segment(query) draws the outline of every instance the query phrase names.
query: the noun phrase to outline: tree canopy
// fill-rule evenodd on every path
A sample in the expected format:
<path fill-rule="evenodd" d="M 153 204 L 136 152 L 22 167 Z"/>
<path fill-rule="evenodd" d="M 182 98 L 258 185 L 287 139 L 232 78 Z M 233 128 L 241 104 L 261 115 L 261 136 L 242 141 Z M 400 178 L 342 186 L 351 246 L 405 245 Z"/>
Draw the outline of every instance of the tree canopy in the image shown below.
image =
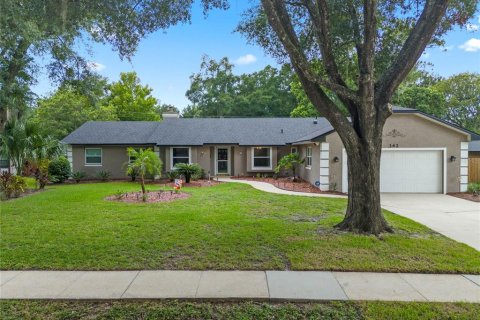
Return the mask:
<path fill-rule="evenodd" d="M 33 0 L 1 0 L 0 29 L 0 119 L 3 124 L 6 117 L 6 110 L 17 111 L 24 110 L 31 96 L 30 85 L 35 82 L 39 66 L 36 59 L 41 56 L 49 58 L 47 69 L 52 80 L 59 82 L 69 79 L 82 78 L 91 72 L 87 59 L 76 52 L 76 45 L 80 42 L 84 45 L 88 41 L 110 44 L 122 58 L 130 58 L 135 52 L 140 40 L 153 31 L 164 29 L 179 23 L 186 23 L 190 21 L 193 1 L 155 0 L 132 1 L 128 0 L 84 0 L 80 1 L 64 0 L 47 0 L 43 1 Z M 214 8 L 224 9 L 228 7 L 228 0 L 202 0 L 201 4 L 205 13 Z"/>
<path fill-rule="evenodd" d="M 123 121 L 156 121 L 161 119 L 157 109 L 159 108 L 157 99 L 151 95 L 153 90 L 148 86 L 140 85 L 140 80 L 135 72 L 126 72 L 120 74 L 120 80 L 109 85 L 108 88 L 109 94 L 107 98 L 107 105 L 115 114 L 117 119 Z"/>
<path fill-rule="evenodd" d="M 477 1 L 463 0 L 429 0 L 412 2 L 407 0 L 349 0 L 345 1 L 331 0 L 302 0 L 298 1 L 262 0 L 260 4 L 247 11 L 238 29 L 249 41 L 260 45 L 269 53 L 281 61 L 289 60 L 308 98 L 317 111 L 327 118 L 341 138 L 348 157 L 348 186 L 349 200 L 345 219 L 338 225 L 340 229 L 377 234 L 386 231 L 392 231 L 382 215 L 380 203 L 380 161 L 382 146 L 382 133 L 385 122 L 392 113 L 391 102 L 395 92 L 414 67 L 427 46 L 442 44 L 444 34 L 456 25 L 465 25 L 475 12 Z"/>
<path fill-rule="evenodd" d="M 292 72 L 288 64 L 279 69 L 269 66 L 259 71 L 249 74 L 236 75 L 233 73 L 234 65 L 229 62 L 228 58 L 222 58 L 219 62 L 205 56 L 202 60 L 200 72 L 191 76 L 191 85 L 186 94 L 191 103 L 183 112 L 183 117 L 218 116 L 240 116 L 247 117 L 251 116 L 262 117 L 288 116 L 295 105 L 295 98 L 291 92 L 290 85 L 292 78 Z"/>

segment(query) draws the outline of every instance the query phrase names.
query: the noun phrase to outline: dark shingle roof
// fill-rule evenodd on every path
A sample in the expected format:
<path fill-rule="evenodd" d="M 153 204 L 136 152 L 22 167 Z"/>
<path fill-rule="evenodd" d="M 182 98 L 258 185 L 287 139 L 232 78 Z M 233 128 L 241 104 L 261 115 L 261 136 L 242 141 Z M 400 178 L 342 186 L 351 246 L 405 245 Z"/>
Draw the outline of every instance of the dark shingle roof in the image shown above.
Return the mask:
<path fill-rule="evenodd" d="M 318 134 L 323 134 L 333 129 L 327 120 L 323 118 L 318 118 L 316 125 L 313 118 L 196 118 L 190 119 L 183 118 L 179 119 L 166 119 L 157 128 L 150 138 L 160 145 L 192 145 L 215 144 L 262 145 L 284 145 L 295 141 L 304 136 L 313 132 L 318 132 Z"/>
<path fill-rule="evenodd" d="M 148 144 L 155 143 L 149 140 L 152 133 L 161 122 L 139 121 L 120 121 L 94 122 L 90 121 L 85 123 L 65 138 L 63 140 L 64 143 L 71 144 Z"/>
<path fill-rule="evenodd" d="M 108 122 L 87 122 L 69 135 L 62 141 L 68 144 L 154 144 L 166 146 L 197 146 L 207 144 L 234 144 L 250 146 L 265 145 L 283 145 L 293 143 L 299 143 L 312 140 L 335 130 L 325 118 L 318 118 L 314 124 L 314 118 L 177 118 L 175 119 L 165 119 L 161 122 L 126 121 Z M 397 113 L 423 113 L 414 109 L 403 108 L 394 106 L 393 110 Z M 425 114 L 435 120 L 443 122 L 453 127 L 474 135 L 473 133 L 446 122 Z"/>

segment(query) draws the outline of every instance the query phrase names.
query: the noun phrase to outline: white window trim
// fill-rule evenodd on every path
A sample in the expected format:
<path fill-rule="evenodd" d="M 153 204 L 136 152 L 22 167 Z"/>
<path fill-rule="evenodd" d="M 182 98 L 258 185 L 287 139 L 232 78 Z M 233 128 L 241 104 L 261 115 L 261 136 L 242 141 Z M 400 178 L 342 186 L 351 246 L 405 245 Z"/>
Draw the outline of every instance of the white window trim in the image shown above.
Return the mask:
<path fill-rule="evenodd" d="M 313 161 L 313 147 L 306 147 L 305 152 L 306 152 L 305 161 L 306 164 L 305 167 L 307 170 L 311 170 Z M 312 160 L 309 166 L 308 163 L 308 158 L 310 158 Z M 308 151 L 310 148 L 310 156 L 308 156 Z"/>
<path fill-rule="evenodd" d="M 173 147 L 170 147 L 170 170 L 172 170 L 174 169 L 173 162 L 173 149 L 178 148 L 188 148 L 189 152 L 188 159 L 189 157 L 188 163 L 190 164 L 192 163 L 191 158 L 192 153 L 191 152 L 191 147 L 181 146 L 177 146 Z"/>
<path fill-rule="evenodd" d="M 263 147 L 252 147 L 251 150 L 251 162 L 252 170 L 272 170 L 272 157 L 273 159 L 272 152 L 272 147 L 265 147 L 261 146 Z M 254 150 L 257 148 L 265 148 L 270 150 L 269 154 L 270 162 L 270 166 L 266 167 L 255 167 L 254 164 L 254 160 L 255 156 L 254 155 Z M 263 157 L 261 158 L 265 158 L 267 157 Z"/>
<path fill-rule="evenodd" d="M 218 149 L 227 149 L 228 155 L 227 154 L 228 160 L 227 159 L 228 172 L 226 173 L 221 173 L 222 175 L 227 174 L 225 175 L 230 175 L 231 173 L 231 150 L 230 146 L 216 146 L 215 149 L 215 175 L 218 175 Z"/>
<path fill-rule="evenodd" d="M 103 148 L 99 147 L 94 147 L 96 148 L 85 148 L 84 153 L 85 166 L 103 166 Z M 101 162 L 98 164 L 91 164 L 87 163 L 87 150 L 91 150 L 94 149 L 100 149 L 100 154 Z"/>

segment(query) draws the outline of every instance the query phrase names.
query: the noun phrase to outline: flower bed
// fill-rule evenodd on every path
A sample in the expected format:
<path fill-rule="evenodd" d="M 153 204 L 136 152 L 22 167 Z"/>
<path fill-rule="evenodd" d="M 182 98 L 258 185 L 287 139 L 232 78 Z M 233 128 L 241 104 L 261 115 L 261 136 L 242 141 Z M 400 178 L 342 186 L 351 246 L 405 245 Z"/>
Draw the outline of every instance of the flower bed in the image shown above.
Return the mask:
<path fill-rule="evenodd" d="M 480 195 L 475 195 L 471 193 L 461 192 L 457 193 L 447 193 L 450 195 L 459 198 L 475 202 L 480 202 Z"/>
<path fill-rule="evenodd" d="M 143 201 L 143 197 L 141 192 L 130 192 L 118 194 L 106 197 L 105 199 L 111 201 L 115 201 L 131 203 L 147 203 L 166 202 L 170 202 L 176 200 L 190 198 L 190 194 L 184 192 L 166 191 L 161 191 L 150 191 L 146 193 L 146 201 Z"/>
<path fill-rule="evenodd" d="M 344 195 L 344 193 L 336 191 L 322 191 L 318 188 L 310 184 L 310 183 L 299 178 L 297 178 L 297 182 L 293 182 L 291 178 L 287 177 L 283 177 L 275 179 L 268 177 L 259 178 L 253 177 L 232 177 L 232 179 L 243 180 L 256 181 L 269 183 L 280 189 L 290 191 L 312 193 L 316 193 L 320 194 L 323 193 Z"/>

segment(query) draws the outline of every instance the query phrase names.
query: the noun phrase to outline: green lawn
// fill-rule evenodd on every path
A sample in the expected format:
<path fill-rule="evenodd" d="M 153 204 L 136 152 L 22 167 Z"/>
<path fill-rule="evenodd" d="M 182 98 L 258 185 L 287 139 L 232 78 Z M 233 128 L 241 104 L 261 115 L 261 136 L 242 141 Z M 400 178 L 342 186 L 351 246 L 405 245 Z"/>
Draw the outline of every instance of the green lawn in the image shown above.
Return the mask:
<path fill-rule="evenodd" d="M 0 312 L 4 320 L 23 319 L 119 319 L 253 319 L 311 319 L 380 320 L 455 319 L 471 320 L 477 318 L 480 311 L 480 304 L 448 303 L 410 303 L 388 302 L 340 302 L 292 304 L 288 303 L 256 303 L 252 302 L 230 303 L 211 303 L 205 302 L 199 303 L 171 301 L 167 302 L 156 301 L 136 302 L 117 301 L 113 302 L 84 302 L 40 301 L 1 301 L 0 306 Z"/>
<path fill-rule="evenodd" d="M 298 197 L 265 193 L 242 184 L 231 183 L 210 187 L 184 189 L 191 194 L 190 198 L 169 203 L 147 204 L 129 204 L 105 201 L 104 197 L 120 190 L 139 190 L 138 184 L 123 182 L 52 186 L 44 192 L 1 203 L 0 269 L 112 270 L 117 269 L 228 269 L 261 270 L 270 269 L 379 271 L 400 272 L 455 273 L 480 273 L 480 252 L 440 235 L 417 223 L 387 212 L 386 216 L 397 232 L 377 237 L 336 232 L 332 227 L 342 219 L 346 204 L 344 199 Z M 150 189 L 159 187 L 150 184 Z"/>

